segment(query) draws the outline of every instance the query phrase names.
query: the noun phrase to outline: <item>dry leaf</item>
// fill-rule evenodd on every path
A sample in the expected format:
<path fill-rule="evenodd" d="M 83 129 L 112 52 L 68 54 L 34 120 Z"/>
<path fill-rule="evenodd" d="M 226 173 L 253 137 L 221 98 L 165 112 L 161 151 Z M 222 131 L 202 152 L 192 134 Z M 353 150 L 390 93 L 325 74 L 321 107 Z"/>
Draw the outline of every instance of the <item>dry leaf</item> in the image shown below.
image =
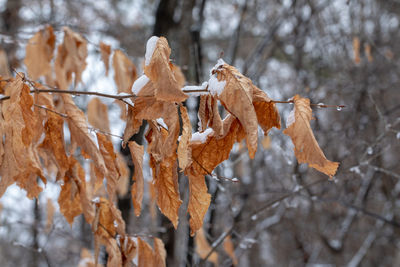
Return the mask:
<path fill-rule="evenodd" d="M 41 170 L 41 166 L 35 145 L 37 145 L 32 143 L 38 120 L 36 114 L 32 111 L 33 99 L 29 92 L 29 87 L 22 81 L 21 74 L 18 74 L 16 78 L 5 88 L 5 95 L 9 95 L 10 99 L 1 104 L 3 120 L 2 118 L 3 145 L 2 149 L 4 152 L 2 163 L 0 167 L 0 175 L 2 178 L 0 181 L 0 197 L 3 195 L 8 186 L 15 182 L 22 188 L 26 190 L 29 198 L 37 197 L 42 190 L 38 185 L 37 177 L 39 176 L 43 182 L 46 182 Z"/>
<path fill-rule="evenodd" d="M 111 140 L 104 135 L 100 133 L 96 133 L 97 138 L 100 152 L 104 160 L 106 168 L 107 193 L 110 200 L 115 200 L 117 182 L 118 182 L 120 175 L 119 171 L 115 152 Z"/>
<path fill-rule="evenodd" d="M 30 38 L 26 47 L 26 54 L 24 62 L 25 66 L 26 64 L 28 74 L 31 79 L 36 80 L 41 76 L 46 75 L 52 71 L 51 66 L 51 61 L 53 57 L 53 53 L 55 46 L 55 37 L 52 26 L 48 26 L 38 32 L 31 38 Z"/>
<path fill-rule="evenodd" d="M 188 213 L 190 214 L 190 218 L 189 222 L 191 230 L 191 237 L 202 227 L 204 217 L 207 211 L 211 201 L 211 195 L 207 192 L 208 190 L 205 181 L 204 175 L 188 175 L 190 195 L 188 209 Z"/>
<path fill-rule="evenodd" d="M 166 265 L 166 252 L 163 241 L 162 240 L 158 238 L 154 238 L 154 266 L 159 267 L 165 267 Z"/>
<path fill-rule="evenodd" d="M 369 63 L 373 62 L 373 58 L 371 50 L 371 45 L 367 43 L 366 43 L 364 47 L 364 51 L 367 57 L 367 59 Z"/>
<path fill-rule="evenodd" d="M 100 171 L 105 174 L 106 170 L 104 160 L 92 138 L 91 138 L 84 113 L 77 107 L 73 101 L 71 96 L 66 94 L 62 94 L 62 99 L 64 104 L 64 108 L 65 112 L 68 116 L 67 120 L 71 134 L 71 142 L 73 147 L 77 145 L 82 148 L 84 152 L 83 154 L 88 154 L 92 159 Z"/>
<path fill-rule="evenodd" d="M 235 266 L 237 266 L 238 262 L 234 252 L 234 247 L 232 242 L 231 237 L 229 234 L 225 239 L 223 245 L 224 251 L 228 254 L 232 261 L 232 264 Z"/>
<path fill-rule="evenodd" d="M 109 121 L 108 114 L 108 108 L 106 104 L 102 103 L 100 99 L 98 98 L 92 98 L 89 102 L 87 106 L 87 112 L 88 122 L 95 128 L 101 130 L 101 131 L 106 133 L 110 133 Z"/>
<path fill-rule="evenodd" d="M 250 79 L 244 76 L 234 67 L 225 63 L 219 65 L 213 69 L 209 84 L 209 89 L 212 94 L 216 94 L 218 98 L 227 110 L 236 117 L 238 118 L 246 133 L 246 141 L 250 158 L 254 158 L 257 148 L 258 124 L 262 127 L 265 133 L 273 126 L 280 128 L 280 118 L 275 106 L 263 91 L 254 86 Z"/>
<path fill-rule="evenodd" d="M 141 212 L 142 201 L 143 197 L 144 184 L 143 173 L 143 166 L 144 146 L 140 145 L 133 141 L 128 143 L 128 145 L 130 150 L 132 161 L 134 165 L 134 172 L 133 177 L 134 183 L 131 188 L 131 192 L 134 209 L 135 215 L 139 216 Z"/>
<path fill-rule="evenodd" d="M 117 152 L 116 154 L 117 158 L 116 160 L 117 162 L 117 166 L 120 173 L 120 177 L 117 183 L 117 188 L 116 188 L 118 196 L 121 198 L 125 196 L 128 192 L 129 185 L 130 183 L 130 179 L 129 174 L 130 176 L 130 171 L 127 165 L 126 161 L 124 157 L 121 153 Z"/>
<path fill-rule="evenodd" d="M 93 256 L 89 250 L 85 248 L 82 248 L 81 250 L 81 254 L 79 264 L 78 262 L 78 267 L 96 267 L 95 262 L 95 260 Z M 103 265 L 97 265 L 99 267 Z"/>
<path fill-rule="evenodd" d="M 58 171 L 57 180 L 64 177 L 66 171 L 68 170 L 69 166 L 68 158 L 65 151 L 64 137 L 63 126 L 64 121 L 63 118 L 56 114 L 48 111 L 47 114 L 48 117 L 44 127 L 45 129 L 45 137 L 42 143 L 40 144 L 39 149 L 43 150 L 45 155 L 49 157 L 54 163 L 57 167 Z"/>
<path fill-rule="evenodd" d="M 47 214 L 46 227 L 45 229 L 46 233 L 49 233 L 51 230 L 53 223 L 53 218 L 55 210 L 55 208 L 51 199 L 49 197 L 47 200 Z"/>
<path fill-rule="evenodd" d="M 108 75 L 109 67 L 109 60 L 111 52 L 111 46 L 106 44 L 102 42 L 100 42 L 100 51 L 102 60 L 105 66 L 106 72 L 106 76 Z"/>
<path fill-rule="evenodd" d="M 154 258 L 153 251 L 150 245 L 144 241 L 140 238 L 137 238 L 138 244 L 138 267 L 155 267 L 154 262 L 155 259 Z"/>
<path fill-rule="evenodd" d="M 354 61 L 357 65 L 358 64 L 361 62 L 360 53 L 360 41 L 358 37 L 354 37 L 353 40 L 353 47 Z"/>
<path fill-rule="evenodd" d="M 118 93 L 131 93 L 131 88 L 133 83 L 137 77 L 136 67 L 128 57 L 120 50 L 115 50 L 113 57 L 113 67 L 115 72 L 114 79 L 117 85 Z"/>
<path fill-rule="evenodd" d="M 201 260 L 206 258 L 208 254 L 212 249 L 207 240 L 205 236 L 205 234 L 203 228 L 200 228 L 195 237 L 196 253 L 200 256 Z M 218 255 L 215 251 L 210 254 L 207 260 L 215 264 L 215 266 L 218 266 Z"/>
<path fill-rule="evenodd" d="M 67 90 L 72 81 L 72 75 L 74 72 L 75 78 L 74 83 L 75 87 L 81 80 L 82 73 L 86 67 L 87 47 L 87 41 L 80 35 L 74 32 L 70 29 L 68 27 L 64 27 L 64 38 L 63 43 L 59 45 L 57 51 L 57 56 L 54 65 L 56 76 L 56 81 L 59 88 L 63 90 Z"/>
<path fill-rule="evenodd" d="M 156 89 L 155 94 L 156 99 L 159 100 L 173 102 L 180 102 L 184 101 L 188 97 L 181 91 L 182 79 L 178 73 L 176 68 L 172 69 L 169 61 L 169 57 L 171 53 L 171 50 L 166 39 L 164 37 L 160 37 L 157 42 L 149 64 L 145 66 L 144 71 L 145 75 L 150 78 Z"/>
<path fill-rule="evenodd" d="M 191 153 L 189 145 L 190 139 L 191 139 L 192 131 L 190 120 L 188 115 L 187 110 L 184 106 L 180 106 L 180 108 L 183 126 L 182 124 L 182 134 L 179 143 L 177 151 L 178 156 L 179 166 L 181 170 L 185 170 L 187 166 L 191 163 Z"/>
<path fill-rule="evenodd" d="M 327 160 L 324 154 L 320 148 L 315 138 L 310 125 L 310 121 L 312 118 L 312 111 L 310 107 L 310 100 L 297 95 L 293 97 L 294 103 L 294 108 L 288 118 L 287 127 L 283 132 L 291 137 L 295 147 L 294 146 L 295 155 L 299 163 L 308 163 L 310 167 L 314 168 L 321 172 L 322 172 L 331 177 L 334 176 L 338 167 L 339 163 Z"/>

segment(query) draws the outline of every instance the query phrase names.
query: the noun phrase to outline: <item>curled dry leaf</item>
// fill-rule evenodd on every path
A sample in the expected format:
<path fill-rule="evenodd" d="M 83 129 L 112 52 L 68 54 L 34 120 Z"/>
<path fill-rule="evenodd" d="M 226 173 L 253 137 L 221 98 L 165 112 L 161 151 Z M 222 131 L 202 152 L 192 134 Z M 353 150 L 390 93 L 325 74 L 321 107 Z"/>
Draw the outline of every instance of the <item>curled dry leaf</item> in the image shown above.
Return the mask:
<path fill-rule="evenodd" d="M 141 212 L 142 201 L 143 197 L 144 184 L 143 173 L 143 166 L 144 146 L 140 145 L 133 141 L 128 143 L 128 145 L 130 150 L 131 156 L 134 166 L 134 172 L 133 177 L 134 183 L 131 188 L 131 192 L 134 209 L 135 215 L 139 216 Z"/>
<path fill-rule="evenodd" d="M 195 239 L 196 253 L 200 256 L 201 260 L 206 258 L 208 254 L 212 249 L 207 240 L 205 236 L 205 234 L 203 228 L 200 228 L 195 237 Z M 218 266 L 218 254 L 214 251 L 210 255 L 207 260 L 215 264 L 215 266 Z"/>
<path fill-rule="evenodd" d="M 114 204 L 105 198 L 99 198 L 99 201 L 95 202 L 96 210 L 96 218 L 92 225 L 93 230 L 96 236 L 100 237 L 104 240 L 113 239 L 117 233 L 120 235 L 125 235 L 125 223 L 122 218 L 121 213 L 114 205 Z"/>
<path fill-rule="evenodd" d="M 120 177 L 117 183 L 117 193 L 120 198 L 124 197 L 127 194 L 130 182 L 130 176 L 129 178 L 130 171 L 127 165 L 126 161 L 124 157 L 121 153 L 117 152 L 116 154 L 117 158 L 117 166 L 120 173 Z"/>
<path fill-rule="evenodd" d="M 43 189 L 38 186 L 37 175 L 45 182 L 47 182 L 42 173 L 40 162 L 37 152 L 35 148 L 36 144 L 32 143 L 34 138 L 34 134 L 36 129 L 38 117 L 32 110 L 33 98 L 29 93 L 29 88 L 22 80 L 21 75 L 18 74 L 16 78 L 5 87 L 5 94 L 11 98 L 1 104 L 2 118 L 1 124 L 2 132 L 2 140 L 3 159 L 0 168 L 0 175 L 2 178 L 0 181 L 0 197 L 3 195 L 8 186 L 15 182 L 22 188 L 26 190 L 29 198 L 37 197 Z"/>
<path fill-rule="evenodd" d="M 38 32 L 31 38 L 30 38 L 26 47 L 26 54 L 24 62 L 25 66 L 26 64 L 28 74 L 31 79 L 36 80 L 41 76 L 49 74 L 52 71 L 51 66 L 51 61 L 53 57 L 53 53 L 55 46 L 55 37 L 52 26 L 47 26 Z"/>
<path fill-rule="evenodd" d="M 294 103 L 294 108 L 288 118 L 287 127 L 283 132 L 291 137 L 294 146 L 295 155 L 299 163 L 308 163 L 310 167 L 317 169 L 318 171 L 322 172 L 331 177 L 334 176 L 340 163 L 327 160 L 324 154 L 320 148 L 315 138 L 312 130 L 310 124 L 312 117 L 312 110 L 310 107 L 310 100 L 297 95 L 293 97 Z"/>
<path fill-rule="evenodd" d="M 172 102 L 180 102 L 184 101 L 188 97 L 181 91 L 182 80 L 183 75 L 180 75 L 176 68 L 176 67 L 170 65 L 170 58 L 171 50 L 166 39 L 164 37 L 160 37 L 157 42 L 149 64 L 145 66 L 144 71 L 145 75 L 150 78 L 156 89 L 155 92 L 155 96 L 157 100 L 167 101 Z"/>
<path fill-rule="evenodd" d="M 190 120 L 187 111 L 186 107 L 182 106 L 180 106 L 181 116 L 183 125 L 182 126 L 182 134 L 179 143 L 177 151 L 178 156 L 179 166 L 182 170 L 185 170 L 187 166 L 191 163 L 191 153 L 190 149 L 189 144 L 192 134 L 192 129 Z"/>
<path fill-rule="evenodd" d="M 87 41 L 80 35 L 74 32 L 70 29 L 68 27 L 64 27 L 64 38 L 63 43 L 59 45 L 57 51 L 57 56 L 54 65 L 56 76 L 56 81 L 59 88 L 63 90 L 67 90 L 72 81 L 72 74 L 75 73 L 75 79 L 74 81 L 75 87 L 81 80 L 82 73 L 86 67 L 87 47 Z"/>
<path fill-rule="evenodd" d="M 163 241 L 162 240 L 158 238 L 154 238 L 154 266 L 161 267 L 165 267 L 166 265 L 166 252 Z"/>
<path fill-rule="evenodd" d="M 154 238 L 154 251 L 149 244 L 140 238 L 137 238 L 138 246 L 138 267 L 165 267 L 166 265 L 166 251 L 163 243 L 161 239 L 157 238 Z"/>
<path fill-rule="evenodd" d="M 105 165 L 104 160 L 97 147 L 90 135 L 88 127 L 84 113 L 76 106 L 72 99 L 71 95 L 62 94 L 62 99 L 64 104 L 64 108 L 65 112 L 68 116 L 67 120 L 68 124 L 71 134 L 71 142 L 73 147 L 77 145 L 81 147 L 85 153 L 82 154 L 88 154 L 94 162 L 96 166 L 102 173 L 106 174 L 106 169 Z"/>
<path fill-rule="evenodd" d="M 99 98 L 95 97 L 90 100 L 87 106 L 87 112 L 88 122 L 94 127 L 104 132 L 109 133 L 110 131 L 108 112 L 108 108 L 106 104 L 102 103 L 102 102 Z"/>
<path fill-rule="evenodd" d="M 250 79 L 241 74 L 236 68 L 225 63 L 223 63 L 214 68 L 209 83 L 209 88 L 212 93 L 217 94 L 217 97 L 228 111 L 238 118 L 246 133 L 246 141 L 250 158 L 254 158 L 257 148 L 258 124 L 260 124 L 266 134 L 272 126 L 280 128 L 280 118 L 275 106 L 263 91 L 254 86 Z M 226 83 L 224 86 L 221 91 L 222 83 Z"/>
<path fill-rule="evenodd" d="M 105 42 L 100 42 L 100 51 L 102 60 L 105 66 L 106 72 L 106 76 L 108 75 L 109 67 L 109 59 L 111 52 L 111 46 L 104 43 Z"/>
<path fill-rule="evenodd" d="M 118 93 L 123 93 L 121 92 L 130 93 L 131 89 L 133 83 L 137 77 L 137 73 L 136 68 L 132 61 L 120 50 L 115 50 L 113 57 L 113 67 L 115 72 L 114 79 L 116 83 L 118 89 Z"/>

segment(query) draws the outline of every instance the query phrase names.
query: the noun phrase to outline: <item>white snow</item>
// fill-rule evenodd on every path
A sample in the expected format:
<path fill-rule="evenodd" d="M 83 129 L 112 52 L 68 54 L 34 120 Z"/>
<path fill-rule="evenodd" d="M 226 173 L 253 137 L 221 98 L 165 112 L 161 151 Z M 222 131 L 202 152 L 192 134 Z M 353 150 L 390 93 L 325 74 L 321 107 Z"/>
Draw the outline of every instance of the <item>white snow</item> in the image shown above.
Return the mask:
<path fill-rule="evenodd" d="M 192 136 L 191 140 L 192 142 L 199 141 L 202 143 L 205 143 L 207 139 L 208 135 L 214 133 L 213 129 L 209 128 L 202 132 L 201 133 L 199 132 L 193 133 Z"/>
<path fill-rule="evenodd" d="M 128 97 L 123 99 L 124 101 L 129 103 L 129 104 L 133 106 L 134 104 L 131 99 L 132 98 Z M 130 94 L 123 92 L 116 94 L 119 96 L 129 96 Z"/>
<path fill-rule="evenodd" d="M 200 86 L 186 86 L 182 88 L 182 91 L 187 94 L 190 94 L 190 96 L 194 96 L 195 97 L 203 95 L 207 95 L 209 93 L 208 91 L 200 92 L 195 92 L 198 90 L 206 90 L 208 86 L 208 82 L 202 82 L 204 83 Z M 192 91 L 194 92 L 191 92 Z"/>
<path fill-rule="evenodd" d="M 156 47 L 157 42 L 159 38 L 160 37 L 152 36 L 148 41 L 146 47 L 145 60 L 145 64 L 146 66 L 149 65 L 150 62 L 153 54 Z"/>
<path fill-rule="evenodd" d="M 163 118 L 159 118 L 157 119 L 156 120 L 158 124 L 159 124 L 167 130 L 168 130 L 168 127 L 164 121 Z"/>
<path fill-rule="evenodd" d="M 145 75 L 143 74 L 133 83 L 132 88 L 131 90 L 133 94 L 138 95 L 142 88 L 148 83 L 150 79 Z"/>
<path fill-rule="evenodd" d="M 97 197 L 93 199 L 92 198 L 92 203 L 100 203 L 100 199 L 101 198 Z"/>
<path fill-rule="evenodd" d="M 212 72 L 218 69 L 223 65 L 225 64 L 225 61 L 221 58 L 219 58 L 216 65 L 210 70 L 210 77 L 212 73 Z"/>
<path fill-rule="evenodd" d="M 214 74 L 215 75 L 211 75 L 209 80 L 208 83 L 208 88 L 211 94 L 213 95 L 217 94 L 219 96 L 223 91 L 225 87 L 226 83 L 226 81 L 218 81 L 218 79 L 216 75 Z"/>
<path fill-rule="evenodd" d="M 295 106 L 291 112 L 290 111 L 288 118 L 287 116 L 286 125 L 287 128 L 292 124 L 295 122 Z"/>

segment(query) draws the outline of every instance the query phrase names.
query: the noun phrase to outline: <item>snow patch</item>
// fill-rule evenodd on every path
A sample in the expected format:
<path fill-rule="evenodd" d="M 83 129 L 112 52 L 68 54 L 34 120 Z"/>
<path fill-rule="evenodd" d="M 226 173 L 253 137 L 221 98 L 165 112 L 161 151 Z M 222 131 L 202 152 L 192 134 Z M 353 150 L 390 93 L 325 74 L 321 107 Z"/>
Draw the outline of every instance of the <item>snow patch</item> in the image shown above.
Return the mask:
<path fill-rule="evenodd" d="M 204 82 L 201 86 L 186 86 L 182 88 L 182 92 L 183 90 L 187 95 L 189 92 L 190 96 L 198 97 L 196 96 L 206 95 L 210 92 L 206 91 L 202 92 L 198 92 L 198 90 L 207 90 L 208 84 L 208 82 Z"/>
<path fill-rule="evenodd" d="M 191 140 L 192 142 L 199 141 L 202 143 L 205 143 L 207 139 L 208 135 L 214 133 L 213 129 L 209 128 L 202 132 L 201 133 L 199 132 L 193 133 L 192 136 Z"/>
<path fill-rule="evenodd" d="M 130 97 L 126 97 L 128 98 L 123 98 L 123 100 L 133 106 L 134 104 L 131 99 Z M 116 94 L 119 96 L 130 96 L 130 94 L 123 92 Z"/>
<path fill-rule="evenodd" d="M 163 118 L 159 118 L 157 119 L 156 120 L 158 124 L 159 124 L 167 130 L 168 130 L 168 127 L 164 121 Z"/>
<path fill-rule="evenodd" d="M 210 70 L 210 77 L 212 74 L 212 72 L 217 70 L 226 63 L 225 62 L 222 58 L 219 58 L 216 65 Z"/>
<path fill-rule="evenodd" d="M 157 42 L 159 38 L 160 37 L 152 36 L 148 41 L 146 46 L 145 61 L 145 66 L 149 65 L 150 62 L 153 54 L 156 47 Z"/>
<path fill-rule="evenodd" d="M 143 87 L 151 80 L 144 74 L 141 76 L 133 83 L 132 88 L 131 90 L 133 94 L 138 95 Z"/>
<path fill-rule="evenodd" d="M 211 94 L 213 95 L 217 94 L 219 96 L 223 91 L 225 87 L 226 83 L 226 81 L 218 81 L 218 79 L 216 75 L 214 74 L 215 75 L 211 75 L 209 80 L 208 83 L 208 88 Z"/>
<path fill-rule="evenodd" d="M 286 125 L 287 128 L 292 124 L 295 122 L 295 106 L 291 112 L 290 111 L 288 118 L 287 116 Z"/>

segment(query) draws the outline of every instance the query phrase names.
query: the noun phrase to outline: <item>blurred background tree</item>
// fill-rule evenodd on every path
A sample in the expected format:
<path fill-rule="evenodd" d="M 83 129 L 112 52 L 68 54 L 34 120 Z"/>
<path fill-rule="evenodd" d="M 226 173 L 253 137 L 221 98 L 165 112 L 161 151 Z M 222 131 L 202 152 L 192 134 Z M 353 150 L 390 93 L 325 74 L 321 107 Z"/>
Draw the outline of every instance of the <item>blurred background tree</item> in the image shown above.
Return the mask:
<path fill-rule="evenodd" d="M 297 93 L 310 98 L 312 103 L 345 104 L 345 110 L 314 109 L 315 119 L 312 124 L 318 140 L 328 159 L 342 163 L 332 182 L 314 170 L 298 164 L 293 156 L 291 139 L 280 132 L 272 130 L 270 138 L 263 140 L 254 160 L 249 160 L 244 144 L 235 145 L 231 158 L 217 168 L 216 175 L 229 179 L 208 178 L 209 192 L 214 196 L 204 224 L 206 236 L 211 244 L 226 233 L 230 234 L 239 266 L 311 266 L 321 264 L 329 266 L 400 266 L 399 214 L 400 172 L 400 99 L 399 42 L 400 2 L 393 0 L 229 0 L 135 0 L 70 0 L 0 0 L 0 75 L 10 75 L 13 68 L 24 71 L 23 61 L 27 40 L 43 25 L 52 24 L 61 41 L 62 27 L 67 25 L 90 41 L 88 65 L 81 89 L 103 90 L 100 80 L 113 89 L 112 72 L 106 77 L 104 68 L 95 66 L 100 60 L 98 44 L 100 40 L 123 50 L 141 71 L 147 39 L 153 35 L 168 37 L 174 62 L 182 68 L 189 86 L 208 80 L 209 71 L 220 56 L 228 63 L 235 66 L 273 99 L 283 101 Z M 9 189 L 0 201 L 2 205 L 0 228 L 0 261 L 3 266 L 69 266 L 78 264 L 82 247 L 92 249 L 91 230 L 82 220 L 76 221 L 71 229 L 60 214 L 56 213 L 51 231 L 45 230 L 47 198 L 57 199 L 57 186 L 49 184 L 38 201 L 28 201 L 19 189 Z M 119 197 L 119 203 L 130 234 L 160 236 L 166 245 L 168 266 L 213 265 L 197 256 L 184 213 L 188 200 L 187 179 L 182 175 L 179 179 L 183 202 L 179 228 L 174 230 L 171 223 L 158 212 L 155 220 L 145 211 L 139 219 L 134 216 L 129 195 Z M 233 260 L 217 242 L 215 248 L 220 266 L 232 266 Z M 193 126 L 197 125 L 196 110 L 199 100 L 191 97 L 186 103 L 191 115 Z M 284 122 L 292 106 L 278 104 Z M 146 193 L 143 206 L 151 207 L 151 198 Z M 81 97 L 76 99 L 84 108 L 88 99 Z M 121 131 L 123 125 L 116 125 L 111 131 Z M 109 108 L 118 119 L 118 108 Z M 141 141 L 142 133 L 134 137 Z"/>

